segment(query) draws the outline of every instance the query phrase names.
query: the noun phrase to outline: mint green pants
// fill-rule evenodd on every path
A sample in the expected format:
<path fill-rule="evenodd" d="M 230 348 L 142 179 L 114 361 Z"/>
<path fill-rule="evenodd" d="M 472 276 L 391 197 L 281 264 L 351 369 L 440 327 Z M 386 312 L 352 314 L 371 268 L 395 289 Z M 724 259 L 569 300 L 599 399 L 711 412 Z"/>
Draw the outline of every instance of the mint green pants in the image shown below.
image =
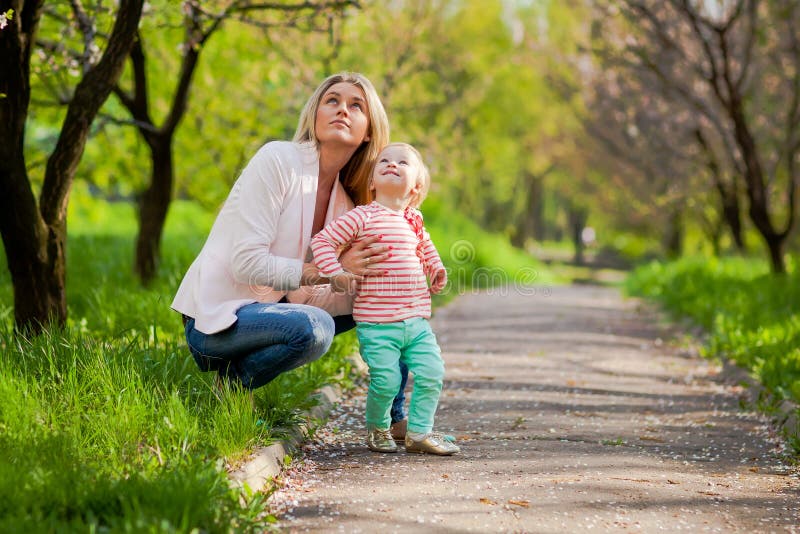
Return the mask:
<path fill-rule="evenodd" d="M 413 318 L 393 323 L 379 323 L 359 322 L 356 327 L 362 357 L 369 367 L 370 377 L 366 408 L 366 423 L 369 428 L 389 428 L 391 420 L 390 413 L 392 402 L 400 386 L 401 378 L 398 362 L 403 361 L 414 376 L 414 387 L 408 413 L 408 431 L 425 433 L 432 432 L 435 413 L 442 388 L 444 373 L 444 364 L 439 346 L 427 320 L 423 318 Z"/>

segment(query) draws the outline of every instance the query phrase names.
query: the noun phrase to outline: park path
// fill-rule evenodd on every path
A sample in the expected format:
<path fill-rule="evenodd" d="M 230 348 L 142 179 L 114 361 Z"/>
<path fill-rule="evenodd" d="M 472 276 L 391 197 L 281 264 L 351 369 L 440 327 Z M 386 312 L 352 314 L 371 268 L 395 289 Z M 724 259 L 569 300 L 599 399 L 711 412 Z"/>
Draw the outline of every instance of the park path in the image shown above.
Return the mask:
<path fill-rule="evenodd" d="M 674 343 L 655 313 L 634 300 L 624 300 L 615 289 L 585 286 L 490 291 L 459 297 L 438 311 L 432 323 L 442 346 L 447 369 L 445 387 L 437 416 L 437 428 L 457 435 L 463 452 L 453 457 L 371 453 L 363 443 L 363 390 L 334 410 L 332 419 L 305 448 L 304 458 L 285 474 L 285 486 L 271 498 L 282 529 L 292 532 L 606 532 L 800 532 L 800 481 L 797 470 L 780 459 L 784 449 L 762 417 L 740 409 L 741 387 L 723 384 L 718 367 Z"/>

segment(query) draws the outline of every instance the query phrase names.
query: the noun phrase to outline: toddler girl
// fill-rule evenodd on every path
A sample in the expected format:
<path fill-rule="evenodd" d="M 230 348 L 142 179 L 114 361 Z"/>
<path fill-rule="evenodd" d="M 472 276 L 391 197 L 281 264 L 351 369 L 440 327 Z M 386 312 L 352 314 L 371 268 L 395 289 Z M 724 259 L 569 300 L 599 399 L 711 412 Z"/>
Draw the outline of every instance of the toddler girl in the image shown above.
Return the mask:
<path fill-rule="evenodd" d="M 433 430 L 434 417 L 443 383 L 444 365 L 438 344 L 427 320 L 431 314 L 431 293 L 440 293 L 447 281 L 446 270 L 423 224 L 421 213 L 417 209 L 426 195 L 430 184 L 430 177 L 418 151 L 407 143 L 391 143 L 382 150 L 372 173 L 370 187 L 375 199 L 371 204 L 359 206 L 333 221 L 312 239 L 311 245 L 320 274 L 329 278 L 333 287 L 348 292 L 357 286 L 353 312 L 361 354 L 370 369 L 370 382 L 366 405 L 367 445 L 371 450 L 379 452 L 397 452 L 397 446 L 390 434 L 390 408 L 401 381 L 399 361 L 403 361 L 414 375 L 414 388 L 409 410 L 405 447 L 407 452 L 452 455 L 461 449 Z M 390 257 L 369 267 L 383 269 L 384 275 L 360 277 L 346 271 L 336 258 L 339 246 L 377 235 L 382 244 L 390 247 Z M 430 278 L 430 290 L 425 276 Z"/>

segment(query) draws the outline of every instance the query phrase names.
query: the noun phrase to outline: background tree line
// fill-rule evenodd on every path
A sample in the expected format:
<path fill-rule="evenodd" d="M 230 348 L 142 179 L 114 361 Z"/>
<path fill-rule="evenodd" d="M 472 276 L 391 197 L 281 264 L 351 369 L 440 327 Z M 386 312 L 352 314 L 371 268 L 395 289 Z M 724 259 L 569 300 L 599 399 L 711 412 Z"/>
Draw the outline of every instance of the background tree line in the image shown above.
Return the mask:
<path fill-rule="evenodd" d="M 120 1 L 118 5 L 99 0 L 0 1 L 0 11 L 15 10 L 8 26 L 0 31 L 0 229 L 14 286 L 16 323 L 33 329 L 66 319 L 64 253 L 70 190 L 137 202 L 139 223 L 134 269 L 145 284 L 157 275 L 161 234 L 172 198 L 190 199 L 215 210 L 245 162 L 265 140 L 291 137 L 299 110 L 312 87 L 326 74 L 347 69 L 364 72 L 375 84 L 389 112 L 394 138 L 419 145 L 434 175 L 433 196 L 525 249 L 547 240 L 571 239 L 580 260 L 583 227 L 590 224 L 599 230 L 601 242 L 613 249 L 612 235 L 629 234 L 661 244 L 663 251 L 679 255 L 687 231 L 702 232 L 713 250 L 746 249 L 748 231 L 760 234 L 775 272 L 785 271 L 784 254 L 792 243 L 797 207 L 800 100 L 800 56 L 797 31 L 800 7 L 791 0 L 722 0 L 718 2 L 601 0 L 568 2 L 492 0 L 303 1 L 259 2 L 248 0 Z"/>

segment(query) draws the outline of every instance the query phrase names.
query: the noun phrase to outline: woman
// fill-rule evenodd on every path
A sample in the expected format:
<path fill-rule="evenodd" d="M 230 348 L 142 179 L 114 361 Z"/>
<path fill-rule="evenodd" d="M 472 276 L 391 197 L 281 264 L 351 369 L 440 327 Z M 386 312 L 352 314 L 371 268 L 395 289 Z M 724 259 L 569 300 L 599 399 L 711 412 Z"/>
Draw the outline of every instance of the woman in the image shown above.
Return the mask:
<path fill-rule="evenodd" d="M 319 358 L 327 351 L 335 333 L 352 328 L 352 295 L 333 292 L 314 264 L 309 252 L 310 239 L 329 221 L 353 208 L 353 201 L 361 205 L 370 201 L 368 183 L 371 169 L 381 148 L 389 142 L 388 119 L 373 86 L 362 74 L 342 73 L 327 78 L 316 90 L 303 109 L 293 141 L 269 142 L 261 148 L 241 173 L 215 221 L 205 245 L 183 279 L 171 307 L 184 315 L 187 344 L 201 370 L 218 372 L 222 378 L 251 390 L 262 386 L 284 372 Z M 368 264 L 386 260 L 389 248 L 373 240 L 345 251 L 339 259 L 349 271 L 360 276 L 377 274 Z"/>

